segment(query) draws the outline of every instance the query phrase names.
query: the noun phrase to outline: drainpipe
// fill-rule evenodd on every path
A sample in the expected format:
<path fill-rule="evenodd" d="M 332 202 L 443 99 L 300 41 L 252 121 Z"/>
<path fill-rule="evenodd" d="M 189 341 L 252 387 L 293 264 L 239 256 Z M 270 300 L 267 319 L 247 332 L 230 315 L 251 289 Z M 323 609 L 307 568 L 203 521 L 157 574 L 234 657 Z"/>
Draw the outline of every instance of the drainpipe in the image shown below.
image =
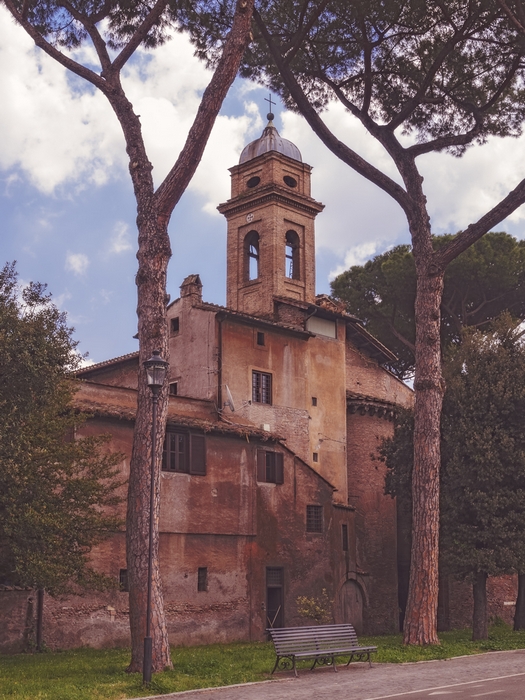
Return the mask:
<path fill-rule="evenodd" d="M 222 325 L 223 319 L 217 314 L 218 330 L 217 334 L 218 338 L 217 363 L 217 379 L 218 383 L 217 390 L 217 404 L 218 414 L 220 415 L 223 408 L 222 389 Z"/>

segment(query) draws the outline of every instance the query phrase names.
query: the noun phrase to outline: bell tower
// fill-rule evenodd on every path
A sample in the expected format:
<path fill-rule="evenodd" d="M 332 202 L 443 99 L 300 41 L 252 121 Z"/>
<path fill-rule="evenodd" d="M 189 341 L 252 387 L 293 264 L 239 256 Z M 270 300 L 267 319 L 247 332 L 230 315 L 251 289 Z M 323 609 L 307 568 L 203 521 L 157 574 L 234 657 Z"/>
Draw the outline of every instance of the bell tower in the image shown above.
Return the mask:
<path fill-rule="evenodd" d="M 273 317 L 275 297 L 308 303 L 315 303 L 315 254 L 314 219 L 324 206 L 310 197 L 310 179 L 311 167 L 303 162 L 298 148 L 288 140 L 281 138 L 273 123 L 273 114 L 269 112 L 267 125 L 260 138 L 247 145 L 241 153 L 239 164 L 230 169 L 232 181 L 231 198 L 217 208 L 227 218 L 227 306 L 234 310 L 252 315 Z"/>

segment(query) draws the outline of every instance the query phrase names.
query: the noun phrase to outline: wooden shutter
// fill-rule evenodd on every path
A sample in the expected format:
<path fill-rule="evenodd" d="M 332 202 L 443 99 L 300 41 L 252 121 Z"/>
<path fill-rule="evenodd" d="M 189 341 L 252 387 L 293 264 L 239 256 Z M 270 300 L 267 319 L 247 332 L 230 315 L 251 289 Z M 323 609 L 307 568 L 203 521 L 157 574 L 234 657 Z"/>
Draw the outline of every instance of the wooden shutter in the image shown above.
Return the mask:
<path fill-rule="evenodd" d="M 283 453 L 274 453 L 275 463 L 275 484 L 284 484 L 284 474 L 283 457 Z"/>
<path fill-rule="evenodd" d="M 260 482 L 266 482 L 266 451 L 262 450 L 257 450 L 257 474 L 256 479 Z"/>
<path fill-rule="evenodd" d="M 190 437 L 190 474 L 201 475 L 206 475 L 206 456 L 205 435 L 196 435 L 192 434 Z"/>

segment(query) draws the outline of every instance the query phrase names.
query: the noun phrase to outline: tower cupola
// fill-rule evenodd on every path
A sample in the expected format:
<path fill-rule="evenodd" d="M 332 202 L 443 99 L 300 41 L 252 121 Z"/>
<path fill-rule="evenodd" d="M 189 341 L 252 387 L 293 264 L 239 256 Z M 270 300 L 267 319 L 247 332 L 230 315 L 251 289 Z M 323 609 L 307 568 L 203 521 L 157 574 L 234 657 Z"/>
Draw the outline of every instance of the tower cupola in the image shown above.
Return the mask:
<path fill-rule="evenodd" d="M 239 163 L 242 164 L 246 162 L 271 151 L 275 151 L 295 160 L 302 162 L 301 154 L 297 146 L 290 141 L 281 137 L 273 123 L 274 115 L 270 112 L 267 116 L 269 121 L 262 134 L 261 137 L 250 143 L 244 148 L 239 159 Z"/>
<path fill-rule="evenodd" d="M 232 181 L 231 199 L 217 207 L 228 221 L 227 246 L 227 306 L 235 310 L 254 315 L 270 317 L 274 315 L 275 299 L 287 299 L 310 304 L 315 302 L 315 257 L 314 218 L 325 207 L 310 197 L 310 179 L 311 167 L 303 162 L 299 149 L 290 141 L 281 137 L 273 123 L 274 114 L 268 113 L 268 123 L 260 137 L 246 146 L 241 153 L 239 164 L 230 169 Z"/>

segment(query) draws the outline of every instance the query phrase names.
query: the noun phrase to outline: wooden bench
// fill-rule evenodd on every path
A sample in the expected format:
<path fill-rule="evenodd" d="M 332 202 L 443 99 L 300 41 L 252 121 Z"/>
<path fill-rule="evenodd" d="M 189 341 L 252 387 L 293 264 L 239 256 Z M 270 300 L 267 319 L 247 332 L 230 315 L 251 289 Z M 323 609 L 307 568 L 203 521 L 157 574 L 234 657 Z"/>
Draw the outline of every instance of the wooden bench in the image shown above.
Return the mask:
<path fill-rule="evenodd" d="M 340 624 L 336 625 L 325 625 L 289 628 L 272 628 L 267 630 L 273 641 L 277 658 L 272 673 L 279 667 L 283 670 L 292 668 L 297 677 L 296 660 L 304 658 L 314 658 L 310 671 L 314 669 L 316 665 L 331 665 L 337 673 L 335 657 L 349 655 L 348 666 L 352 660 L 363 661 L 368 661 L 371 667 L 371 654 L 377 651 L 377 647 L 370 646 L 366 647 L 360 646 L 353 626 L 349 624 Z"/>

